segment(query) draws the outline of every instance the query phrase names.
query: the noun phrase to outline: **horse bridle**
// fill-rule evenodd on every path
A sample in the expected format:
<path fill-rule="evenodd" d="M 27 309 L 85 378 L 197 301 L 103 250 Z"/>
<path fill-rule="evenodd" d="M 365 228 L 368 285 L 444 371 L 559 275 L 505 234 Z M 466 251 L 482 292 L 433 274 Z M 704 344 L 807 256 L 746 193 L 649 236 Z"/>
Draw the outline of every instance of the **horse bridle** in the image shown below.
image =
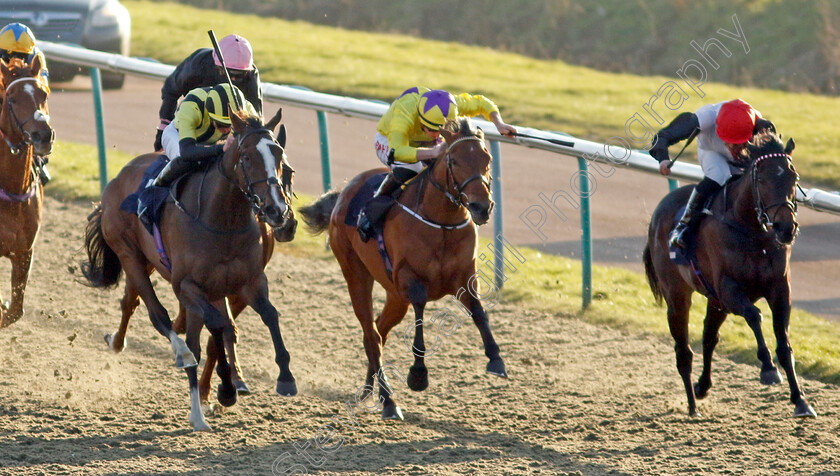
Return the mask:
<path fill-rule="evenodd" d="M 759 157 L 755 160 L 751 170 L 751 180 L 754 192 L 755 210 L 757 214 L 757 218 L 762 230 L 766 232 L 768 228 L 772 228 L 775 224 L 770 220 L 769 211 L 777 207 L 786 207 L 790 209 L 795 217 L 798 209 L 795 200 L 788 200 L 782 201 L 768 205 L 764 204 L 758 185 L 759 180 L 757 170 L 760 162 L 767 158 L 774 157 L 781 157 L 786 159 L 790 164 L 792 160 L 788 154 L 781 153 L 771 153 Z M 798 175 L 797 177 L 797 187 L 798 185 Z"/>
<path fill-rule="evenodd" d="M 475 135 L 470 135 L 455 140 L 447 148 L 445 155 L 447 170 L 447 186 L 445 187 L 430 179 L 429 180 L 432 185 L 441 192 L 454 204 L 459 207 L 466 207 L 463 202 L 463 197 L 466 196 L 463 191 L 466 186 L 473 181 L 480 180 L 490 193 L 491 180 L 482 174 L 475 174 L 464 181 L 460 184 L 456 181 L 452 165 L 454 161 L 451 156 L 451 152 L 454 147 L 460 143 L 470 141 L 478 141 L 483 148 L 485 148 L 484 140 L 480 137 Z M 449 185 L 450 181 L 458 196 L 452 195 L 449 191 Z"/>
<path fill-rule="evenodd" d="M 238 165 L 241 169 L 246 183 L 244 188 L 235 181 L 226 175 L 221 168 L 221 161 L 217 162 L 221 172 L 228 180 L 237 185 L 246 197 L 251 205 L 253 211 L 260 219 L 264 219 L 265 214 L 263 210 L 264 202 L 254 191 L 254 186 L 266 182 L 271 190 L 272 187 L 279 187 L 288 205 L 292 191 L 291 178 L 294 171 L 290 165 L 286 162 L 286 153 L 283 151 L 281 161 L 282 175 L 282 182 L 275 176 L 252 181 L 249 176 L 246 169 L 243 165 L 243 156 L 248 155 L 242 152 L 244 140 L 248 137 L 255 134 L 267 134 L 275 144 L 283 150 L 283 148 L 277 143 L 273 131 L 267 128 L 257 128 L 240 135 L 237 138 L 240 157 L 234 168 Z M 284 219 L 290 212 L 291 206 L 288 206 L 284 214 Z"/>
<path fill-rule="evenodd" d="M 0 131 L 0 135 L 2 135 L 12 155 L 17 155 L 26 147 L 32 145 L 31 136 L 24 128 L 24 126 L 41 114 L 40 110 L 36 110 L 33 116 L 22 122 L 18 118 L 7 97 L 4 102 L 17 128 L 23 137 L 22 141 L 16 144 L 12 143 L 7 136 Z M 23 77 L 13 81 L 6 86 L 6 96 L 13 85 L 20 82 L 31 81 L 35 82 L 39 89 L 48 94 L 50 93 L 42 86 L 41 82 L 38 78 L 28 77 Z M 51 129 L 51 140 L 54 140 L 55 132 Z"/>

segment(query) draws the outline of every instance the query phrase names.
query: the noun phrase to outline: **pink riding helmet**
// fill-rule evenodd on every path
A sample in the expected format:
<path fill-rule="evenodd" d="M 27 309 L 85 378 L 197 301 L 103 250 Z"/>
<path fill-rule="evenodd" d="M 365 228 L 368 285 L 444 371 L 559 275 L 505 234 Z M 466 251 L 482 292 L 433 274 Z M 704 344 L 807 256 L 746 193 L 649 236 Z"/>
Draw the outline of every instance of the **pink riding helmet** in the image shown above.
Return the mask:
<path fill-rule="evenodd" d="M 234 34 L 223 37 L 219 42 L 219 46 L 225 61 L 227 68 L 247 71 L 253 69 L 253 51 L 251 45 L 245 38 Z M 217 66 L 222 66 L 220 61 L 214 49 L 212 54 L 214 61 Z"/>

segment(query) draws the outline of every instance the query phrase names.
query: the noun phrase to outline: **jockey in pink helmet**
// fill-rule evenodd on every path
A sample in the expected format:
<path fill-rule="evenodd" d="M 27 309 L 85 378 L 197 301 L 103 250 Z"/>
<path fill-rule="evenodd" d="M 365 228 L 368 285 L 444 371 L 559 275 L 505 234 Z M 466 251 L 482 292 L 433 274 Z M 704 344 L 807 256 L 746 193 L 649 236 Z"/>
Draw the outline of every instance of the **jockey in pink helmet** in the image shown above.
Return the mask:
<path fill-rule="evenodd" d="M 161 138 L 164 128 L 172 121 L 180 98 L 196 88 L 213 86 L 227 81 L 224 72 L 213 48 L 203 48 L 195 51 L 175 68 L 173 72 L 165 81 L 161 91 L 162 102 L 159 113 L 160 121 L 156 135 L 154 146 L 156 151 L 162 150 Z M 219 45 L 232 82 L 253 106 L 258 114 L 262 114 L 262 94 L 259 73 L 253 61 L 253 51 L 249 42 L 242 36 L 232 34 L 219 39 Z"/>
<path fill-rule="evenodd" d="M 440 137 L 440 130 L 447 122 L 455 120 L 458 115 L 472 117 L 481 115 L 493 122 L 500 134 L 509 136 L 516 133 L 516 129 L 503 121 L 497 106 L 484 96 L 464 93 L 454 96 L 446 91 L 415 87 L 405 91 L 394 101 L 378 123 L 374 144 L 377 157 L 392 170 L 376 192 L 373 199 L 360 214 L 357 228 L 363 241 L 368 240 L 394 200 L 391 196 L 398 188 L 423 169 L 425 161 L 435 159 L 443 154 L 447 145 Z"/>
<path fill-rule="evenodd" d="M 740 99 L 702 106 L 694 113 L 681 113 L 666 127 L 658 131 L 649 154 L 660 162 L 660 172 L 664 175 L 669 175 L 671 162 L 668 152 L 668 147 L 680 141 L 696 136 L 698 141 L 698 160 L 705 176 L 696 186 L 687 204 L 682 218 L 671 234 L 669 245 L 682 248 L 686 247 L 687 234 L 693 233 L 702 217 L 702 209 L 707 201 L 734 175 L 740 175 L 748 164 L 749 157 L 745 147 L 757 131 L 768 129 L 775 131 L 774 125 L 769 121 L 761 118 L 761 114 L 748 103 Z"/>

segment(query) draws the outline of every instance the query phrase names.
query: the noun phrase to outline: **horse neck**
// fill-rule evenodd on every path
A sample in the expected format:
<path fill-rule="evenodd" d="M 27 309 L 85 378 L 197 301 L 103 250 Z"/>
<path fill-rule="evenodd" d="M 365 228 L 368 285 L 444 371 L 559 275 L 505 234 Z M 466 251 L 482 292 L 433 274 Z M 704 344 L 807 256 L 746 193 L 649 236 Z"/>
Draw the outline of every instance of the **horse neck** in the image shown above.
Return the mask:
<path fill-rule="evenodd" d="M 753 185 L 750 177 L 751 169 L 748 169 L 742 177 L 733 184 L 729 191 L 731 196 L 731 210 L 732 218 L 751 229 L 759 229 L 759 225 L 757 215 L 755 209 L 755 198 Z"/>
<path fill-rule="evenodd" d="M 466 208 L 456 205 L 441 191 L 430 183 L 422 189 L 423 195 L 419 205 L 419 211 L 427 218 L 438 223 L 447 224 L 451 224 L 461 222 L 469 217 Z M 428 179 L 443 187 L 450 194 L 457 197 L 457 191 L 451 189 L 451 177 L 448 176 L 448 169 L 445 156 L 437 160 L 428 173 Z"/>
<path fill-rule="evenodd" d="M 12 154 L 12 144 L 21 144 L 23 140 L 22 133 L 12 126 L 8 108 L 4 102 L 2 112 L 0 112 L 0 146 L 0 188 L 11 194 L 23 194 L 30 190 L 34 177 L 32 169 L 33 155 L 33 147 L 27 144 L 17 150 L 16 154 Z"/>
<path fill-rule="evenodd" d="M 217 228 L 224 229 L 240 228 L 252 219 L 250 205 L 244 194 L 234 182 L 236 178 L 235 166 L 237 162 L 231 149 L 224 154 L 220 164 L 213 164 L 207 172 L 199 199 L 203 202 L 201 206 L 201 219 L 209 223 L 214 223 Z"/>

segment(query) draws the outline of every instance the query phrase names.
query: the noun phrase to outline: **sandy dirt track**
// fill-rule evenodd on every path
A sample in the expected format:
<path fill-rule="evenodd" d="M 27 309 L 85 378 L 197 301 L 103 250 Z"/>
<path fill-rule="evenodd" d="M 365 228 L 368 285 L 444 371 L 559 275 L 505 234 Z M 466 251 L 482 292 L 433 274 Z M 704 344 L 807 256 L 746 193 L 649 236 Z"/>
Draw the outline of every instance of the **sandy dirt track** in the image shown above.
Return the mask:
<path fill-rule="evenodd" d="M 107 351 L 102 335 L 117 328 L 121 290 L 101 291 L 82 286 L 78 269 L 88 204 L 62 203 L 48 198 L 27 298 L 27 316 L 0 334 L 0 348 L 4 349 L 0 371 L 0 474 L 272 474 L 290 474 L 293 470 L 324 474 L 565 474 L 588 475 L 615 474 L 840 474 L 839 410 L 839 388 L 804 379 L 803 389 L 820 416 L 815 420 L 793 420 L 786 386 L 764 387 L 758 383 L 758 367 L 717 360 L 711 396 L 700 403 L 701 418 L 687 418 L 683 391 L 676 372 L 671 342 L 588 325 L 571 318 L 538 314 L 500 305 L 488 312 L 511 378 L 506 380 L 484 374 L 485 360 L 476 328 L 469 323 L 443 339 L 439 352 L 428 359 L 431 386 L 423 393 L 412 392 L 395 381 L 396 398 L 406 414 L 405 422 L 387 422 L 356 407 L 352 396 L 363 382 L 365 360 L 361 337 L 337 264 L 331 259 L 305 259 L 282 254 L 282 244 L 268 270 L 273 302 L 281 312 L 281 325 L 301 394 L 289 399 L 272 394 L 276 368 L 268 334 L 255 312 L 247 311 L 240 318 L 242 368 L 254 394 L 243 398 L 232 408 L 207 418 L 216 431 L 194 435 L 187 420 L 188 404 L 186 375 L 174 368 L 168 343 L 152 329 L 142 305 L 130 329 L 127 349 L 120 355 Z M 407 326 L 398 325 L 385 350 L 385 360 L 406 373 L 412 357 L 398 336 Z M 315 449 L 313 441 L 327 425 L 335 429 L 330 451 Z M 158 283 L 159 293 L 170 310 L 176 309 L 165 283 Z M 354 424 L 348 418 L 348 403 L 355 413 Z M 5 261 L 0 264 L 2 277 L 9 271 Z"/>
<path fill-rule="evenodd" d="M 505 237 L 514 244 L 531 246 L 547 252 L 577 258 L 581 255 L 579 211 L 561 199 L 556 204 L 568 217 L 565 221 L 548 211 L 545 225 L 540 230 L 547 238 L 543 241 L 518 218 L 530 206 L 541 204 L 538 193 L 550 198 L 558 191 L 571 192 L 570 180 L 577 171 L 576 160 L 546 152 L 502 143 L 502 176 L 495 179 L 502 181 L 504 192 L 503 203 Z M 651 213 L 667 191 L 667 182 L 661 178 L 617 168 L 612 176 L 605 178 L 592 171 L 597 181 L 591 200 L 592 217 L 593 259 L 599 264 L 624 267 L 643 273 L 641 256 Z M 834 320 L 840 320 L 840 295 L 836 286 L 840 278 L 840 217 L 800 207 L 801 233 L 794 247 L 792 257 L 792 295 L 795 306 Z M 152 147 L 160 102 L 160 81 L 128 77 L 125 88 L 118 91 L 105 91 L 104 99 L 107 147 L 135 154 L 149 152 Z M 379 166 L 372 152 L 373 122 L 330 114 L 328 121 L 332 162 L 332 184 L 338 188 L 362 170 Z M 284 121 L 289 129 L 288 153 L 292 165 L 297 169 L 296 184 L 299 191 L 315 195 L 322 191 L 318 128 L 315 111 L 284 107 Z M 50 99 L 51 119 L 59 139 L 96 145 L 90 82 L 87 77 L 77 77 L 64 91 L 57 89 Z M 273 114 L 279 105 L 266 103 L 266 114 Z M 489 236 L 493 233 L 492 225 L 482 227 L 482 233 Z M 595 291 L 599 289 L 598 274 L 593 277 Z M 807 152 L 807 144 L 800 143 L 797 150 Z"/>

